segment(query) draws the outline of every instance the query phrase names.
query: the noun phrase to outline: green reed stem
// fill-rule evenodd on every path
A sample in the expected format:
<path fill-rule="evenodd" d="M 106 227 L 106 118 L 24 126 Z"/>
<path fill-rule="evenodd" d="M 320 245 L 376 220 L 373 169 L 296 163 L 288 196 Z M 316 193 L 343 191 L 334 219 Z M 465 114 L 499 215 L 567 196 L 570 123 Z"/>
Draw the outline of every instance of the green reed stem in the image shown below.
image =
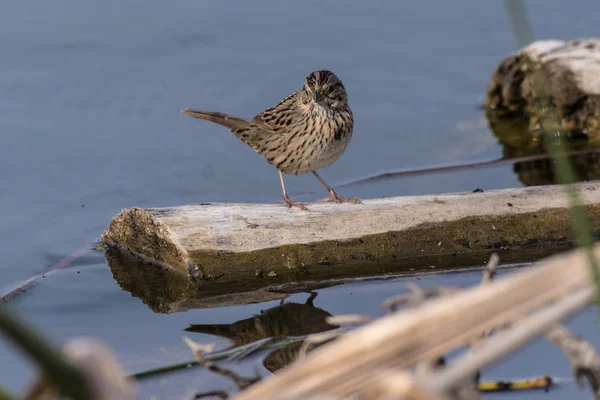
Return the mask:
<path fill-rule="evenodd" d="M 572 224 L 576 239 L 584 250 L 587 256 L 596 288 L 596 301 L 600 305 L 600 272 L 598 268 L 598 263 L 593 252 L 593 230 L 576 189 L 572 184 L 578 181 L 567 152 L 564 142 L 564 133 L 560 128 L 560 119 L 554 111 L 552 101 L 547 92 L 545 85 L 546 80 L 539 68 L 534 62 L 529 62 L 527 66 L 533 74 L 533 88 L 537 93 L 535 105 L 536 111 L 539 116 L 540 128 L 552 136 L 547 142 L 547 149 L 555 163 L 554 174 L 557 182 L 564 185 L 571 211 Z M 527 45 L 533 41 L 534 35 L 529 19 L 525 2 L 521 0 L 504 0 L 504 5 L 513 34 L 519 47 Z"/>
<path fill-rule="evenodd" d="M 129 377 L 138 381 L 159 375 L 184 369 L 200 366 L 200 364 L 195 360 L 191 360 L 186 362 L 181 362 L 138 372 L 131 375 Z M 275 342 L 265 342 L 261 347 L 261 349 L 276 349 L 305 340 L 309 335 L 289 338 L 283 338 Z M 245 351 L 245 347 L 238 347 L 225 351 L 207 355 L 204 357 L 208 361 L 217 361 L 231 357 L 233 357 Z"/>
<path fill-rule="evenodd" d="M 14 397 L 1 386 L 0 387 L 0 400 L 16 400 L 16 398 Z"/>
<path fill-rule="evenodd" d="M 537 93 L 535 105 L 539 120 L 540 127 L 546 134 L 546 147 L 555 162 L 554 174 L 557 182 L 563 185 L 569 202 L 573 229 L 578 242 L 585 252 L 587 256 L 596 288 L 596 302 L 600 305 L 600 271 L 593 251 L 594 235 L 587 213 L 583 207 L 576 188 L 573 184 L 579 181 L 567 154 L 568 150 L 564 142 L 564 133 L 560 127 L 560 118 L 556 115 L 552 101 L 545 88 L 544 76 L 540 70 L 533 72 L 533 86 Z M 529 67 L 536 68 L 535 64 Z"/>

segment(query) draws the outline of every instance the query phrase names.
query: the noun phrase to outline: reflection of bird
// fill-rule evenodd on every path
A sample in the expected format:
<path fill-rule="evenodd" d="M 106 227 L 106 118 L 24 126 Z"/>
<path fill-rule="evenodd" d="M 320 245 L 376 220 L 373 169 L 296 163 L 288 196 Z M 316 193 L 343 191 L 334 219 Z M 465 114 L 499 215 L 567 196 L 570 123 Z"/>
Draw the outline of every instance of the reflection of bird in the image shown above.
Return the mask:
<path fill-rule="evenodd" d="M 304 304 L 296 303 L 286 303 L 260 312 L 262 314 L 230 324 L 192 324 L 184 331 L 215 335 L 227 338 L 233 341 L 233 347 L 241 346 L 264 338 L 286 336 L 301 336 L 335 329 L 339 326 L 327 323 L 326 320 L 331 314 L 313 305 L 313 301 L 317 294 L 313 292 Z"/>
<path fill-rule="evenodd" d="M 211 121 L 230 128 L 236 137 L 252 147 L 271 164 L 278 168 L 283 194 L 283 203 L 305 209 L 305 203 L 295 202 L 288 197 L 284 183 L 282 173 L 300 175 L 312 172 L 329 192 L 329 197 L 320 201 L 325 202 L 332 201 L 339 202 L 360 203 L 360 199 L 347 199 L 340 196 L 317 174 L 316 169 L 330 166 L 342 155 L 349 143 L 353 132 L 353 115 L 347 101 L 347 93 L 342 83 L 336 75 L 329 71 L 317 71 L 311 73 L 305 80 L 304 87 L 283 99 L 275 106 L 259 114 L 252 119 L 247 119 L 230 116 L 222 113 L 205 111 L 194 109 L 184 109 L 182 113 L 197 118 Z"/>
<path fill-rule="evenodd" d="M 289 344 L 282 348 L 276 349 L 272 351 L 264 358 L 263 362 L 263 366 L 269 371 L 273 373 L 290 364 L 297 359 L 303 346 L 306 343 L 303 341 Z M 310 349 L 311 351 L 320 346 L 316 345 Z"/>

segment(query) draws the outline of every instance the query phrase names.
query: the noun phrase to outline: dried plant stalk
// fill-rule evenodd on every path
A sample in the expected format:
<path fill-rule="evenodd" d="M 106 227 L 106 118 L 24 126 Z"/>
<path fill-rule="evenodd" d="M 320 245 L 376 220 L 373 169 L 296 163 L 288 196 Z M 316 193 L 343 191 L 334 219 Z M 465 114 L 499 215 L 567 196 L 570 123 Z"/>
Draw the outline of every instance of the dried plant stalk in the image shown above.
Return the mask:
<path fill-rule="evenodd" d="M 376 383 L 382 369 L 399 371 L 422 361 L 439 357 L 452 350 L 469 344 L 483 333 L 501 325 L 512 322 L 540 307 L 582 290 L 590 294 L 591 282 L 588 261 L 583 251 L 578 250 L 550 258 L 543 264 L 484 285 L 426 302 L 420 307 L 385 316 L 375 322 L 344 335 L 331 344 L 315 350 L 300 361 L 283 370 L 276 376 L 268 378 L 234 397 L 239 400 L 270 398 L 286 399 L 307 398 L 318 395 L 343 397 L 358 393 Z M 600 247 L 595 247 L 595 255 L 600 257 Z M 533 332 L 530 339 L 540 332 Z"/>

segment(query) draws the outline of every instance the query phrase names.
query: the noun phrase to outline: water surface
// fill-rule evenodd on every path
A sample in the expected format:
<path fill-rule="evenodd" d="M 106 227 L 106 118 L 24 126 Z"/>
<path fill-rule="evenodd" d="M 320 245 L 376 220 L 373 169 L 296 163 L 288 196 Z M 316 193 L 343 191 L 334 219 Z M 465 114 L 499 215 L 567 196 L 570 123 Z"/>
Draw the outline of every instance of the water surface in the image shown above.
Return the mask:
<path fill-rule="evenodd" d="M 0 290 L 29 277 L 95 240 L 118 210 L 134 206 L 166 206 L 208 201 L 247 202 L 277 202 L 281 196 L 276 170 L 221 127 L 180 115 L 181 108 L 198 107 L 251 117 L 301 86 L 305 76 L 314 69 L 330 69 L 340 76 L 348 90 L 356 121 L 352 143 L 340 161 L 321 173 L 332 185 L 386 170 L 485 160 L 502 156 L 502 148 L 489 131 L 480 106 L 488 78 L 500 60 L 516 46 L 501 2 L 458 1 L 367 2 L 353 1 L 284 3 L 271 1 L 241 2 L 145 1 L 83 3 L 65 0 L 56 2 L 8 2 L 0 15 L 0 130 L 0 180 L 3 189 L 0 198 Z M 129 371 L 189 358 L 189 351 L 181 341 L 182 329 L 191 323 L 231 323 L 273 305 L 266 304 L 195 311 L 171 315 L 154 314 L 137 299 L 120 290 L 99 253 L 79 260 L 71 269 L 54 274 L 11 303 L 56 342 L 78 335 L 92 335 L 106 341 L 117 351 Z M 496 168 L 417 176 L 344 188 L 343 195 L 367 198 L 521 186 L 510 165 Z M 565 39 L 596 36 L 600 4 L 590 0 L 567 4 L 557 0 L 528 2 L 536 37 Z M 329 312 L 372 312 L 386 294 L 398 289 L 397 283 L 360 283 L 323 290 L 317 301 Z M 568 377 L 567 366 L 560 354 L 535 347 L 497 371 L 501 375 L 554 373 Z M 3 345 L 0 349 L 0 385 L 19 391 L 32 373 L 29 365 Z M 286 178 L 290 193 L 319 192 L 299 198 L 304 201 L 326 195 L 312 176 Z M 148 387 L 143 394 L 182 395 L 181 385 L 167 382 Z M 580 332 L 593 339 L 597 335 L 595 318 L 588 314 L 578 317 Z M 189 389 L 200 382 L 177 376 Z M 455 275 L 461 285 L 477 279 Z M 228 342 L 210 337 L 221 346 Z"/>

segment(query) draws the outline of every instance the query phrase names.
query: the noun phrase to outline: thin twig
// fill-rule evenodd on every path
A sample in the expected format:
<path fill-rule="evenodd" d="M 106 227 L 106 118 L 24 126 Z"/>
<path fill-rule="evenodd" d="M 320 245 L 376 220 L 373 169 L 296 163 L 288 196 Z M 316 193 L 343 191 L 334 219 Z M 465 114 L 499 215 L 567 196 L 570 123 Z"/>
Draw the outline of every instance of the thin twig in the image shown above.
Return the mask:
<path fill-rule="evenodd" d="M 558 321 L 572 315 L 592 301 L 594 297 L 594 289 L 587 287 L 563 297 L 552 305 L 513 325 L 510 330 L 506 330 L 499 332 L 479 347 L 477 351 L 462 356 L 453 362 L 453 367 L 431 374 L 423 378 L 435 393 L 448 393 L 454 388 L 458 387 L 481 369 L 500 359 L 526 344 L 538 335 L 543 333 Z"/>
<path fill-rule="evenodd" d="M 308 352 L 316 347 L 324 344 L 340 336 L 345 332 L 338 330 L 335 331 L 332 331 L 313 334 L 308 336 L 301 346 L 299 350 L 298 359 L 304 358 Z"/>
<path fill-rule="evenodd" d="M 225 377 L 231 380 L 239 390 L 243 390 L 262 379 L 262 377 L 258 374 L 254 377 L 250 378 L 246 378 L 239 375 L 233 371 L 223 367 L 218 366 L 214 362 L 210 361 L 205 358 L 205 353 L 212 351 L 214 344 L 207 345 L 199 344 L 184 336 L 184 341 L 191 349 L 197 362 L 207 369 L 217 374 Z"/>
<path fill-rule="evenodd" d="M 335 188 L 342 188 L 372 182 L 408 176 L 445 172 L 449 172 L 467 169 L 491 167 L 506 164 L 512 164 L 535 161 L 552 159 L 552 155 L 548 154 L 535 155 L 511 158 L 504 158 L 460 164 L 446 165 L 424 168 L 395 170 L 383 172 L 363 178 L 353 180 L 336 185 Z M 600 148 L 589 148 L 587 149 L 572 151 L 563 153 L 564 156 L 574 156 L 600 152 Z M 299 195 L 311 194 L 313 192 L 304 192 Z"/>
<path fill-rule="evenodd" d="M 261 339 L 253 343 L 246 346 L 241 350 L 230 357 L 229 356 L 229 361 L 240 361 L 244 359 L 257 352 L 266 348 L 271 344 L 276 342 L 278 338 L 268 337 L 267 338 Z"/>
<path fill-rule="evenodd" d="M 466 380 L 466 384 L 452 390 L 452 394 L 455 398 L 466 399 L 476 399 L 480 398 L 478 387 L 481 376 L 481 371 L 479 370 L 472 375 L 470 379 Z M 483 272 L 482 279 L 480 284 L 484 285 L 491 284 L 496 275 L 497 269 L 499 263 L 499 256 L 495 253 L 493 253 L 490 258 Z M 470 352 L 473 353 L 491 336 L 493 329 L 489 329 L 484 332 L 470 344 Z"/>
<path fill-rule="evenodd" d="M 491 283 L 496 276 L 497 270 L 499 263 L 499 256 L 495 253 L 493 253 L 490 258 L 483 272 L 482 280 L 480 285 L 485 285 Z M 490 329 L 482 333 L 482 335 L 477 339 L 470 346 L 472 350 L 477 348 L 482 342 L 490 336 L 493 331 L 494 330 Z"/>
<path fill-rule="evenodd" d="M 134 379 L 139 381 L 160 375 L 162 374 L 174 372 L 180 370 L 201 365 L 194 359 L 186 361 L 155 368 L 142 371 L 130 375 L 129 378 Z M 205 359 L 211 361 L 217 361 L 229 358 L 235 359 L 238 354 L 246 352 L 246 347 L 237 347 L 232 349 L 220 352 L 216 352 L 209 355 L 205 355 Z M 303 341 L 308 335 L 290 338 L 280 338 L 275 342 L 268 341 L 270 342 L 263 345 L 263 349 L 276 349 L 284 347 L 291 344 Z"/>
<path fill-rule="evenodd" d="M 229 398 L 229 396 L 225 391 L 219 390 L 216 390 L 207 392 L 199 393 L 198 393 L 192 398 L 196 400 L 201 399 L 208 397 L 216 397 L 225 400 Z"/>
<path fill-rule="evenodd" d="M 571 333 L 565 326 L 557 325 L 545 336 L 550 340 L 564 352 L 571 364 L 574 372 L 575 378 L 578 383 L 582 384 L 585 378 L 590 385 L 593 393 L 596 400 L 600 399 L 600 358 L 592 345 L 580 337 Z"/>
<path fill-rule="evenodd" d="M 339 326 L 344 325 L 355 326 L 359 326 L 364 325 L 373 321 L 373 318 L 368 316 L 356 314 L 348 314 L 342 315 L 329 316 L 325 318 L 325 322 L 331 325 L 335 325 Z"/>
<path fill-rule="evenodd" d="M 406 283 L 406 287 L 409 289 L 410 293 L 406 293 L 388 298 L 381 303 L 381 307 L 385 313 L 390 312 L 395 312 L 400 304 L 405 304 L 408 309 L 409 308 L 419 306 L 425 300 L 458 292 L 459 288 L 449 287 L 436 287 L 429 289 L 423 289 L 419 286 L 413 283 Z"/>
<path fill-rule="evenodd" d="M 18 284 L 14 285 L 2 293 L 0 295 L 0 304 L 11 300 L 27 290 L 30 287 L 38 281 L 54 271 L 68 267 L 74 262 L 85 255 L 96 247 L 98 243 L 94 243 L 86 246 L 78 250 L 69 256 L 54 264 L 40 273 Z"/>
<path fill-rule="evenodd" d="M 497 272 L 497 268 L 499 264 L 499 256 L 495 253 L 493 253 L 490 258 L 490 259 L 484 270 L 481 284 L 486 284 L 491 282 L 495 276 Z"/>

